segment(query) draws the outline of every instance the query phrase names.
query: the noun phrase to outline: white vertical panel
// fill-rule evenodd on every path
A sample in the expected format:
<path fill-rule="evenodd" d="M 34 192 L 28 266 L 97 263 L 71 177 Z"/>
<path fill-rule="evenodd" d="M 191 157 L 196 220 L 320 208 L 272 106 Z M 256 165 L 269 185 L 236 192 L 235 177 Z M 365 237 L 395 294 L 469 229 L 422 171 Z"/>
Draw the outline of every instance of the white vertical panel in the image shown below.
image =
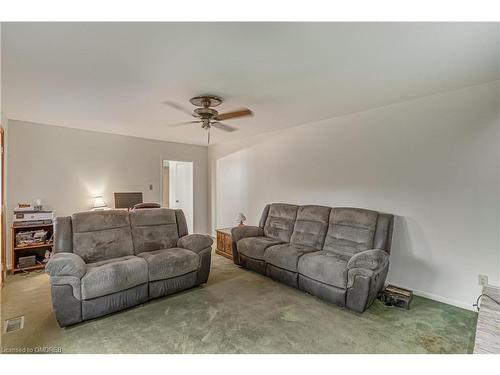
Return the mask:
<path fill-rule="evenodd" d="M 193 210 L 193 162 L 170 161 L 169 176 L 169 199 L 170 207 L 182 209 L 186 218 L 189 233 L 193 233 L 193 219 L 194 215 Z"/>

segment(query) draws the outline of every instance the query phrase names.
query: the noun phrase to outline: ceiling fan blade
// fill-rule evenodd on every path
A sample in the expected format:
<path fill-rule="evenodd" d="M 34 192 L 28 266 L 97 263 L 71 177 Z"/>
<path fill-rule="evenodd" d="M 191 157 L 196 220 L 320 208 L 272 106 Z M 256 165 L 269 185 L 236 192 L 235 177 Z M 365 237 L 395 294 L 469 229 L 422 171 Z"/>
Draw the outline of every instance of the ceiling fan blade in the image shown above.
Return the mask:
<path fill-rule="evenodd" d="M 237 130 L 237 128 L 224 124 L 219 122 L 215 122 L 210 125 L 220 130 L 222 130 L 228 132 L 232 132 Z"/>
<path fill-rule="evenodd" d="M 176 127 L 189 124 L 201 123 L 201 121 L 187 121 L 185 122 L 169 124 L 166 126 L 171 127 Z"/>
<path fill-rule="evenodd" d="M 243 108 L 236 111 L 218 114 L 218 115 L 214 117 L 215 120 L 220 121 L 240 117 L 249 116 L 253 115 L 252 111 L 246 108 Z"/>
<path fill-rule="evenodd" d="M 183 112 L 190 115 L 191 116 L 193 116 L 193 112 L 184 107 L 183 106 L 172 101 L 163 101 L 162 104 L 166 105 Z"/>

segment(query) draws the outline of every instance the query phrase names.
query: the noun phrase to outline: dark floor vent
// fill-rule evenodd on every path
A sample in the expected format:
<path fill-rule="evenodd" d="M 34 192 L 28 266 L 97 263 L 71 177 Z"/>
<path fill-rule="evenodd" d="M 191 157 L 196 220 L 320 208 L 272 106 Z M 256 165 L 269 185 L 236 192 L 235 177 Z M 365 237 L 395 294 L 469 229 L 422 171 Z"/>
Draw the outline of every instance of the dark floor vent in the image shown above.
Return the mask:
<path fill-rule="evenodd" d="M 5 333 L 9 333 L 17 331 L 23 329 L 24 325 L 24 315 L 20 317 L 13 318 L 5 321 L 5 327 L 4 331 Z"/>

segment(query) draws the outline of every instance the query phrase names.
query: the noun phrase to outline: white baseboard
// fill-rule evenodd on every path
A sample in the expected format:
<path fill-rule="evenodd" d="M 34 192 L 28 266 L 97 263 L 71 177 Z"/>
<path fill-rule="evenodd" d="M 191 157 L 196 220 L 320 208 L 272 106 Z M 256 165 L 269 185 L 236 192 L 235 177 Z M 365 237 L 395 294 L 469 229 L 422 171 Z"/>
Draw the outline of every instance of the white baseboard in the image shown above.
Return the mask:
<path fill-rule="evenodd" d="M 412 290 L 415 295 L 433 300 L 439 302 L 465 309 L 471 311 L 477 312 L 477 309 L 470 304 L 462 303 L 464 302 L 454 300 L 434 294 L 419 290 L 417 290 L 399 283 L 394 283 L 394 285 L 399 286 L 406 289 Z M 388 283 L 392 283 L 389 280 Z"/>

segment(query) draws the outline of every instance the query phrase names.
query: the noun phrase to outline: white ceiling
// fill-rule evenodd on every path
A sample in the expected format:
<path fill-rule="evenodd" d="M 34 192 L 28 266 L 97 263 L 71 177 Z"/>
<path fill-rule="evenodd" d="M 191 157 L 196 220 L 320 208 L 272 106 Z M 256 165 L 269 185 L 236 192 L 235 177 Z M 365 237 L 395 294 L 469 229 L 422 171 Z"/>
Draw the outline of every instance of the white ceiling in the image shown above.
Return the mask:
<path fill-rule="evenodd" d="M 219 94 L 227 101 L 217 108 L 223 111 L 246 106 L 255 112 L 254 118 L 226 121 L 240 130 L 232 133 L 213 131 L 212 142 L 216 143 L 307 123 L 440 92 L 499 79 L 499 25 L 490 23 L 247 23 L 3 23 L 2 28 L 2 107 L 8 118 L 85 129 L 195 144 L 206 144 L 206 134 L 197 124 L 171 129 L 165 124 L 190 120 L 185 114 L 162 104 L 166 99 L 191 107 L 187 100 L 196 94 L 207 93 Z"/>

